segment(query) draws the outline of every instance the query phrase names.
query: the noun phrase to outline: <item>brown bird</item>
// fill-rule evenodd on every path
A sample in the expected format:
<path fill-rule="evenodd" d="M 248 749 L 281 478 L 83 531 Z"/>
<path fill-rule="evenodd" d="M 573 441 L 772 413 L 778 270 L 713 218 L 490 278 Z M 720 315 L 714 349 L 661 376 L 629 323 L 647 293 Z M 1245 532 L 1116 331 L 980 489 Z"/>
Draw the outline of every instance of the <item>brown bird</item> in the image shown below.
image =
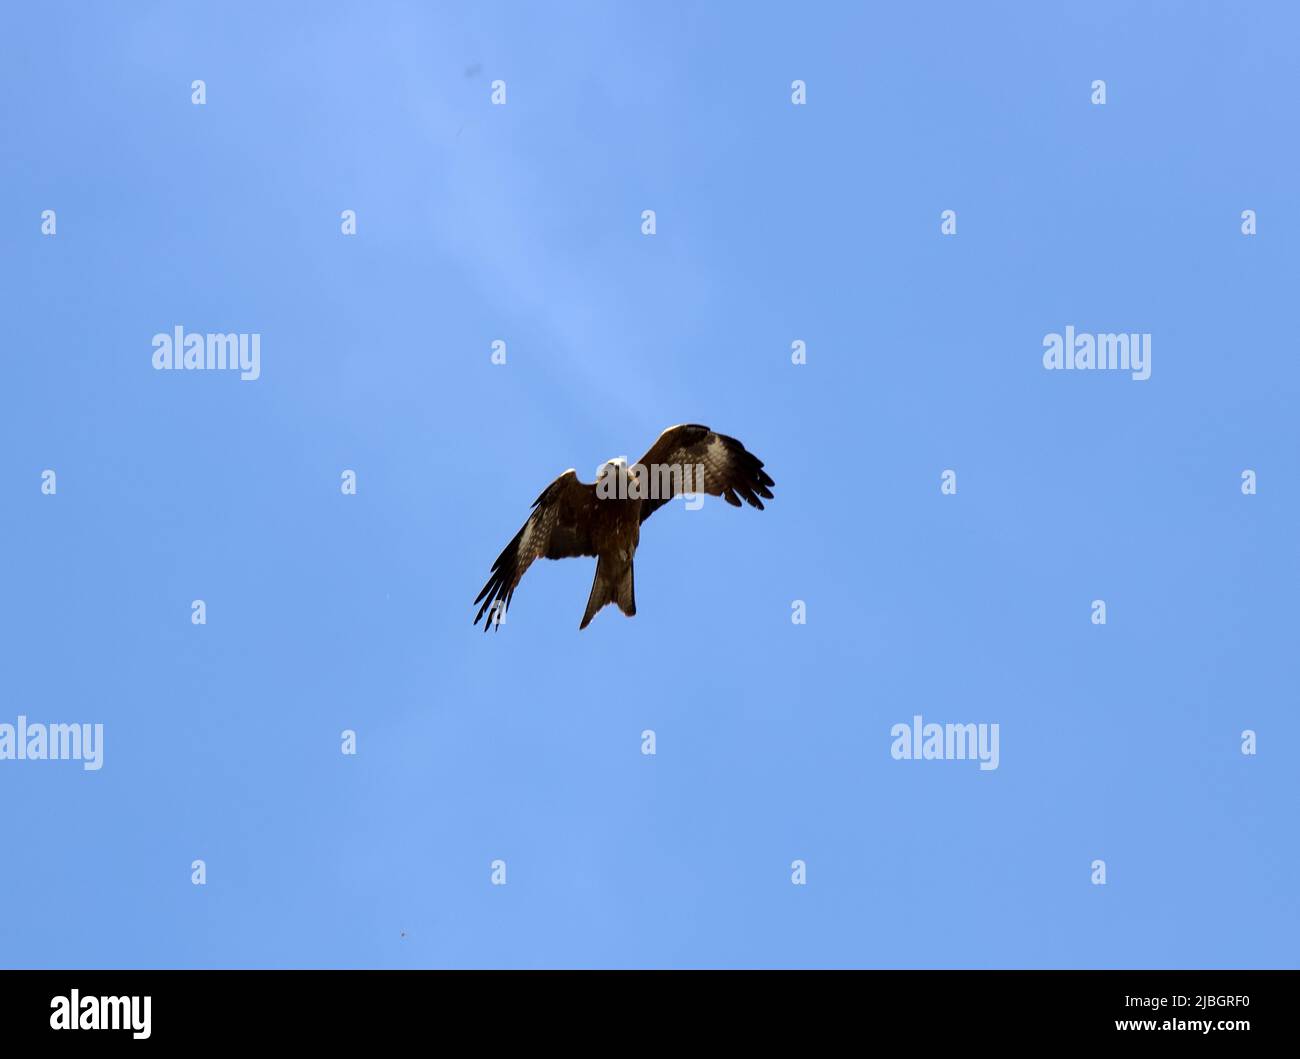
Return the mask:
<path fill-rule="evenodd" d="M 563 473 L 539 495 L 528 520 L 496 559 L 489 578 L 474 603 L 480 605 L 473 624 L 488 615 L 483 628 L 500 625 L 519 581 L 536 558 L 598 557 L 592 590 L 579 628 L 584 630 L 598 611 L 612 602 L 627 616 L 636 615 L 632 562 L 639 542 L 641 523 L 676 495 L 704 493 L 721 497 L 738 508 L 743 500 L 761 511 L 774 483 L 761 462 L 737 440 L 692 423 L 666 429 L 637 464 L 628 468 L 623 460 L 611 460 L 602 467 L 594 484 L 580 482 L 573 468 Z"/>

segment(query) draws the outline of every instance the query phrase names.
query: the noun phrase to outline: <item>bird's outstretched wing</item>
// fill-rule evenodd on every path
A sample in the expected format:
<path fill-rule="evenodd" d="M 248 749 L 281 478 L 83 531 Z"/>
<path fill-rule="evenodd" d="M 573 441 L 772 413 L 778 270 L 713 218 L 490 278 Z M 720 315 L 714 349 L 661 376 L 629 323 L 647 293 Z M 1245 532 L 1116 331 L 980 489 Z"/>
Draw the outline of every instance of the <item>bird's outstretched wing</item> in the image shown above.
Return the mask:
<path fill-rule="evenodd" d="M 688 424 L 671 427 L 664 431 L 639 462 L 646 473 L 661 484 L 651 497 L 641 501 L 641 523 L 676 495 L 683 492 L 703 492 L 724 498 L 729 504 L 739 507 L 742 500 L 761 510 L 764 506 L 760 498 L 772 499 L 773 480 L 763 469 L 764 465 L 735 438 L 716 433 L 706 426 Z M 703 482 L 691 482 L 702 466 Z M 664 468 L 680 468 L 680 473 L 665 474 Z M 661 485 L 670 481 L 673 487 L 666 491 Z"/>
<path fill-rule="evenodd" d="M 494 562 L 489 579 L 473 603 L 481 605 L 474 619 L 476 625 L 493 606 L 499 604 L 484 624 L 484 632 L 490 626 L 499 626 L 517 585 L 532 562 L 539 557 L 553 559 L 596 554 L 591 537 L 591 529 L 597 496 L 595 486 L 581 483 L 571 468 L 561 475 L 542 492 L 534 503 L 532 514 Z"/>

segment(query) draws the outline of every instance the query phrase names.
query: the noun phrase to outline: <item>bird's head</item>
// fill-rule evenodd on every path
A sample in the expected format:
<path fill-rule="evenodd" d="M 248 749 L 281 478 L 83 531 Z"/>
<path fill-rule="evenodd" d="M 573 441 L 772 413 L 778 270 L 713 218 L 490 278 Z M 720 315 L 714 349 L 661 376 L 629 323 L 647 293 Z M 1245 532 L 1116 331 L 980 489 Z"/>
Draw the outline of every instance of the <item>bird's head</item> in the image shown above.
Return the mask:
<path fill-rule="evenodd" d="M 597 471 L 597 483 L 601 496 L 618 497 L 625 495 L 628 472 L 626 457 L 617 457 L 606 461 Z"/>

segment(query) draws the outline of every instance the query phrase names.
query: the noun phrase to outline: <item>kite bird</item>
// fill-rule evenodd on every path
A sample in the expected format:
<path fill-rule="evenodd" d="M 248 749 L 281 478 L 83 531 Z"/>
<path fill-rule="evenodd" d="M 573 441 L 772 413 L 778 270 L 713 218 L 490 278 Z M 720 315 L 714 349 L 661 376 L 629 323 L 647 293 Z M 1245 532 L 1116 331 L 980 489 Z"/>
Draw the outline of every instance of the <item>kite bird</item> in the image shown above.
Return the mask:
<path fill-rule="evenodd" d="M 560 559 L 577 556 L 595 556 L 598 560 L 589 600 L 579 628 L 584 630 L 598 611 L 612 602 L 628 617 L 636 614 L 633 579 L 633 558 L 639 542 L 641 523 L 676 495 L 707 492 L 739 508 L 742 500 L 761 511 L 763 498 L 771 500 L 774 481 L 763 469 L 764 465 L 737 440 L 701 425 L 674 425 L 663 432 L 637 464 L 628 468 L 623 460 L 610 460 L 599 470 L 596 484 L 581 483 L 573 469 L 566 470 L 539 495 L 528 520 L 496 559 L 489 578 L 474 602 L 480 605 L 473 624 L 488 615 L 483 627 L 500 626 L 515 589 L 536 558 Z"/>

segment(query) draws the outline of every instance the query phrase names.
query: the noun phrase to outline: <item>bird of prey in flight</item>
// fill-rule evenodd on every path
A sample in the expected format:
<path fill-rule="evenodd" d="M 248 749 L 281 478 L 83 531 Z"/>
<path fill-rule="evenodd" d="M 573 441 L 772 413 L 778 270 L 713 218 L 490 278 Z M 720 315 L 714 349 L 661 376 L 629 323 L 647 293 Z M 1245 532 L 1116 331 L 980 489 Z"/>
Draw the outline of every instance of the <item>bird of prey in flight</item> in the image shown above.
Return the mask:
<path fill-rule="evenodd" d="M 667 428 L 638 463 L 628 468 L 624 460 L 611 460 L 601 467 L 595 484 L 582 483 L 572 468 L 564 472 L 539 495 L 528 520 L 496 559 L 488 580 L 474 602 L 480 605 L 473 624 L 488 615 L 483 628 L 500 625 L 517 585 L 534 560 L 594 555 L 598 560 L 590 596 L 579 628 L 584 630 L 601 608 L 614 602 L 626 616 L 636 615 L 632 562 L 644 520 L 676 495 L 707 493 L 740 507 L 742 499 L 754 508 L 763 509 L 762 498 L 772 500 L 773 479 L 763 470 L 764 464 L 735 439 L 700 425 L 687 424 Z"/>

